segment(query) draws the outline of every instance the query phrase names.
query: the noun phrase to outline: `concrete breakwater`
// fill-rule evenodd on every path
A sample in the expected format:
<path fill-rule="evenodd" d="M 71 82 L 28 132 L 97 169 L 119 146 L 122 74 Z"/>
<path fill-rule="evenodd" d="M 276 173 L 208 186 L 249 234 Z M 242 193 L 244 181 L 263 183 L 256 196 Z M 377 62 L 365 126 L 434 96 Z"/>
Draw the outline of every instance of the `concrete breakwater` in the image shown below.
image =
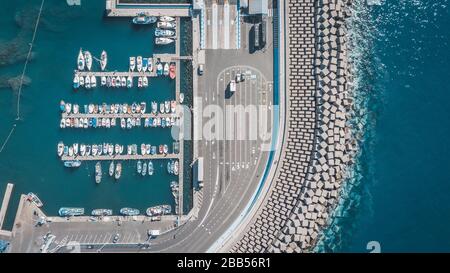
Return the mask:
<path fill-rule="evenodd" d="M 330 216 L 338 203 L 341 189 L 345 180 L 348 166 L 352 164 L 357 145 L 349 125 L 349 121 L 352 115 L 351 76 L 351 66 L 348 59 L 348 41 L 346 20 L 351 14 L 351 0 L 292 0 L 286 2 L 287 24 L 286 28 L 287 58 L 287 94 L 286 137 L 278 169 L 271 189 L 251 225 L 237 243 L 232 247 L 231 251 L 240 252 L 307 252 L 313 249 L 320 237 L 323 230 L 331 220 Z"/>

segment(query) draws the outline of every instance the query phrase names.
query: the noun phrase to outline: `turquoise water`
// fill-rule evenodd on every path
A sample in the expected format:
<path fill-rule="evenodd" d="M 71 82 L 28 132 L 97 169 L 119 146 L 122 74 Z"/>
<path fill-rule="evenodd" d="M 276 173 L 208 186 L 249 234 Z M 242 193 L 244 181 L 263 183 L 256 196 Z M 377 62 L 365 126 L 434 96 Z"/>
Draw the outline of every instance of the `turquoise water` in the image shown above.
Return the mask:
<path fill-rule="evenodd" d="M 448 86 L 450 54 L 449 50 L 450 32 L 448 28 L 450 21 L 448 0 L 428 1 L 421 0 L 409 1 L 384 1 L 383 5 L 368 7 L 360 0 L 355 12 L 358 16 L 351 28 L 355 43 L 353 56 L 358 58 L 356 73 L 357 83 L 359 120 L 364 132 L 360 155 L 350 183 L 352 187 L 325 239 L 321 251 L 368 252 L 366 248 L 369 241 L 379 241 L 382 252 L 450 252 L 450 234 L 448 230 L 450 215 L 449 193 L 450 189 L 450 152 L 448 141 L 450 130 L 447 119 L 450 115 L 450 95 Z"/>
<path fill-rule="evenodd" d="M 139 128 L 125 131 L 119 128 L 103 129 L 59 129 L 60 114 L 58 109 L 60 99 L 80 104 L 97 103 L 128 103 L 144 101 L 156 101 L 173 100 L 175 96 L 175 82 L 167 78 L 152 78 L 148 90 L 98 88 L 88 91 L 82 89 L 76 92 L 72 91 L 71 84 L 77 56 L 80 46 L 98 57 L 104 48 L 108 53 L 108 70 L 127 71 L 129 56 L 149 56 L 154 53 L 174 53 L 174 46 L 154 47 L 153 40 L 153 27 L 136 27 L 131 24 L 129 19 L 104 18 L 104 1 L 82 1 L 82 6 L 68 6 L 64 1 L 46 0 L 41 20 L 33 49 L 34 58 L 28 65 L 26 74 L 31 80 L 31 84 L 23 89 L 21 97 L 21 119 L 16 123 L 16 108 L 17 92 L 7 88 L 0 89 L 0 137 L 1 143 L 6 138 L 15 122 L 16 128 L 0 157 L 0 194 L 3 194 L 6 183 L 11 180 L 15 185 L 14 193 L 7 219 L 7 225 L 11 225 L 20 193 L 36 192 L 45 204 L 44 210 L 53 216 L 61 206 L 76 206 L 85 207 L 88 211 L 93 208 L 112 208 L 117 212 L 120 208 L 126 206 L 138 208 L 142 211 L 149 206 L 164 203 L 174 204 L 169 185 L 175 177 L 167 174 L 166 167 L 167 161 L 153 161 L 156 173 L 151 177 L 141 177 L 135 172 L 135 161 L 123 162 L 124 168 L 121 179 L 117 182 L 106 175 L 109 162 L 103 162 L 104 177 L 101 184 L 96 185 L 93 178 L 95 162 L 84 162 L 80 168 L 75 170 L 64 168 L 61 162 L 56 155 L 56 144 L 61 140 L 67 143 L 99 143 L 106 142 L 128 144 L 145 142 L 155 144 L 168 143 L 170 148 L 173 141 L 170 129 L 154 128 Z M 23 60 L 19 57 L 27 52 L 39 6 L 42 2 L 38 0 L 23 0 L 19 1 L 3 1 L 3 8 L 0 12 L 1 38 L 0 51 L 0 76 L 19 76 L 23 67 Z M 8 63 L 2 63 L 3 59 L 8 59 Z M 3 52 L 17 52 L 8 55 Z"/>

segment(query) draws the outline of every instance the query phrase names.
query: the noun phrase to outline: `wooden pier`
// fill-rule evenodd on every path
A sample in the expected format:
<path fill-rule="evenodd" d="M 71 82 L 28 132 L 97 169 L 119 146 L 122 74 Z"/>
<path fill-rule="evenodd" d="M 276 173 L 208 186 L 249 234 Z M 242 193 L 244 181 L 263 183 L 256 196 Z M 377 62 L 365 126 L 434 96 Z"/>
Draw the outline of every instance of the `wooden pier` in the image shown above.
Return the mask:
<path fill-rule="evenodd" d="M 80 113 L 76 114 L 72 113 L 68 114 L 66 113 L 62 113 L 62 118 L 144 118 L 142 119 L 149 118 L 158 118 L 156 117 L 165 118 L 177 117 L 179 116 L 175 113 L 155 113 L 157 114 L 149 113 L 140 114 L 138 113 L 131 114 L 125 113 L 116 113 L 118 114 L 110 113 L 95 113 L 91 114 L 87 113 Z"/>
<path fill-rule="evenodd" d="M 140 13 L 145 12 L 149 16 L 160 16 L 183 17 L 187 17 L 191 16 L 191 4 L 144 4 L 134 3 L 130 4 L 122 3 L 118 0 L 106 0 L 106 13 L 108 17 L 135 17 Z"/>
<path fill-rule="evenodd" d="M 6 188 L 4 196 L 0 210 L 0 231 L 2 228 L 4 220 L 7 210 L 11 196 L 13 188 L 13 184 L 9 183 L 8 183 Z"/>
<path fill-rule="evenodd" d="M 144 155 L 130 155 L 126 154 L 114 155 L 107 155 L 85 156 L 80 156 L 82 155 L 73 156 L 63 155 L 60 160 L 67 161 L 73 160 L 88 161 L 116 161 L 139 160 L 147 160 L 170 159 L 177 159 L 181 158 L 181 154 L 175 154 L 171 153 L 170 154 L 166 154 Z"/>

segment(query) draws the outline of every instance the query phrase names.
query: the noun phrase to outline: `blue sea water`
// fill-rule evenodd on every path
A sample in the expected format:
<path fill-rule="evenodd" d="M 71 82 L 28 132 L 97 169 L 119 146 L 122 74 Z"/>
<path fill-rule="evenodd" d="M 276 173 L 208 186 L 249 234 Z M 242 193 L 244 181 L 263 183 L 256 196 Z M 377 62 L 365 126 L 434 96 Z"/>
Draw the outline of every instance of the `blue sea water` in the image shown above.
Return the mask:
<path fill-rule="evenodd" d="M 154 45 L 154 26 L 137 27 L 132 25 L 129 18 L 105 18 L 104 13 L 104 1 L 81 1 L 81 6 L 68 6 L 66 1 L 46 0 L 33 49 L 33 55 L 25 75 L 31 79 L 30 85 L 23 87 L 20 104 L 20 120 L 16 121 L 17 92 L 7 88 L 0 88 L 0 146 L 7 137 L 13 125 L 17 124 L 15 130 L 0 156 L 0 193 L 2 197 L 7 182 L 13 182 L 15 186 L 7 217 L 6 225 L 10 227 L 13 221 L 19 195 L 23 193 L 35 192 L 45 204 L 44 211 L 54 216 L 60 206 L 85 207 L 87 212 L 94 208 L 112 208 L 117 213 L 122 206 L 135 207 L 143 211 L 150 206 L 160 204 L 175 204 L 168 184 L 176 178 L 166 173 L 166 160 L 154 161 L 155 173 L 152 177 L 140 177 L 136 172 L 136 162 L 123 162 L 124 168 L 121 179 L 117 183 L 106 174 L 109 162 L 103 163 L 103 182 L 97 186 L 94 182 L 94 162 L 83 164 L 78 170 L 66 169 L 56 155 L 56 145 L 61 140 L 67 143 L 79 142 L 89 144 L 106 142 L 128 144 L 145 142 L 155 145 L 166 143 L 171 147 L 173 140 L 170 129 L 154 128 L 138 128 L 125 131 L 119 127 L 108 129 L 59 129 L 59 103 L 61 99 L 81 105 L 91 103 L 128 103 L 146 101 L 149 107 L 151 101 L 175 100 L 175 81 L 165 78 L 151 78 L 148 90 L 98 88 L 89 91 L 81 89 L 74 93 L 71 84 L 78 52 L 81 47 L 98 57 L 104 48 L 108 53 L 108 70 L 128 71 L 128 57 L 137 55 L 150 56 L 155 53 L 172 53 L 176 50 L 173 45 L 158 47 Z M 23 57 L 27 52 L 41 0 L 20 0 L 16 1 L 1 1 L 0 20 L 0 78 L 21 75 L 24 63 Z M 189 89 L 182 79 L 187 102 L 191 101 Z M 181 35 L 184 42 L 188 32 L 184 31 Z M 189 146 L 184 150 L 189 154 Z"/>
<path fill-rule="evenodd" d="M 351 25 L 353 58 L 355 62 L 356 102 L 357 119 L 362 129 L 361 149 L 348 184 L 346 198 L 337 211 L 335 219 L 326 234 L 319 249 L 326 252 L 369 252 L 367 245 L 371 240 L 379 243 L 381 252 L 450 252 L 450 204 L 449 200 L 450 186 L 450 128 L 448 120 L 450 116 L 450 90 L 448 86 L 450 75 L 450 28 L 449 0 L 427 1 L 423 0 L 393 1 L 383 0 L 381 6 L 367 6 L 365 1 L 356 0 L 355 17 Z"/>

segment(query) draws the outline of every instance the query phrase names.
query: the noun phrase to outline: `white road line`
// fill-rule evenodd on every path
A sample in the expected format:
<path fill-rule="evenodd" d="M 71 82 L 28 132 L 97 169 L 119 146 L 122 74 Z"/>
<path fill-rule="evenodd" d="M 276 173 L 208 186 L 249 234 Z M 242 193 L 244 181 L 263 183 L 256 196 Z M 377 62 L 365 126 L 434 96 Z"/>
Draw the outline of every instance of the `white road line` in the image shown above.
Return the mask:
<path fill-rule="evenodd" d="M 224 38 L 224 49 L 229 49 L 230 47 L 230 33 L 229 29 L 230 21 L 230 12 L 229 5 L 230 4 L 226 3 L 224 5 L 224 26 L 223 30 Z"/>
<path fill-rule="evenodd" d="M 218 15 L 218 8 L 216 3 L 213 3 L 212 6 L 212 47 L 213 49 L 217 49 L 217 45 L 218 43 L 217 39 L 218 27 L 217 23 Z"/>

